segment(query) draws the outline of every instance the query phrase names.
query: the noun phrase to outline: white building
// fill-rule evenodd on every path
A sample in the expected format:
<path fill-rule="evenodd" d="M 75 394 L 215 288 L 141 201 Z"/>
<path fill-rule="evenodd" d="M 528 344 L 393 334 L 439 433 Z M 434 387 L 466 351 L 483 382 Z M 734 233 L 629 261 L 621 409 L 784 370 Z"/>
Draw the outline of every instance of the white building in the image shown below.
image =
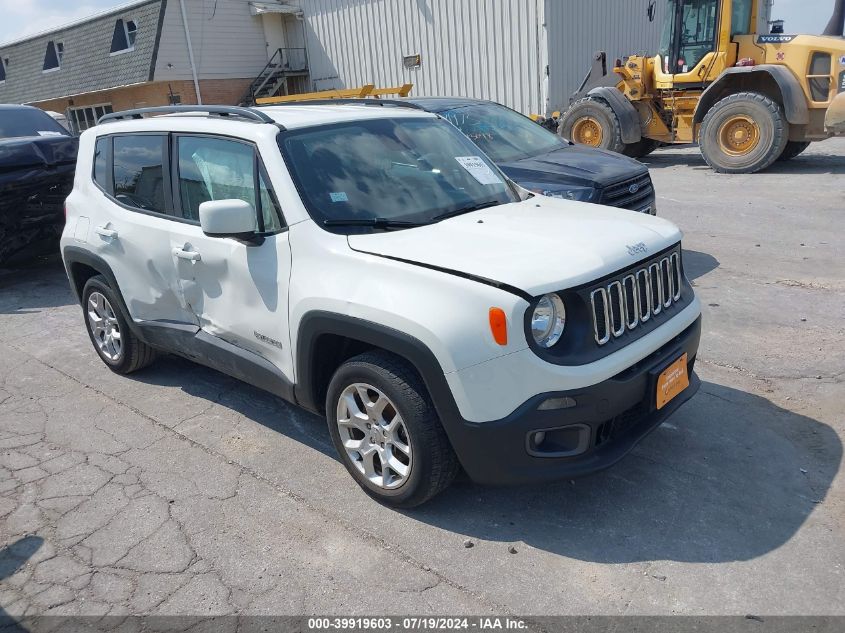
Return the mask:
<path fill-rule="evenodd" d="M 564 106 L 587 72 L 594 51 L 606 50 L 609 58 L 657 48 L 663 2 L 659 3 L 657 19 L 651 23 L 647 16 L 648 0 L 287 0 L 303 9 L 301 27 L 308 53 L 310 76 L 314 89 L 321 90 L 374 83 L 380 85 L 415 84 L 413 95 L 468 96 L 496 100 L 527 114 L 544 112 L 547 102 L 553 110 Z M 420 66 L 414 66 L 418 54 Z"/>
<path fill-rule="evenodd" d="M 465 96 L 495 100 L 527 114 L 563 109 L 588 70 L 594 51 L 605 50 L 610 60 L 635 52 L 656 51 L 665 0 L 657 0 L 657 18 L 650 22 L 646 13 L 651 0 L 137 0 L 71 24 L 0 46 L 0 102 L 32 103 L 49 110 L 67 111 L 85 127 L 106 111 L 171 102 L 241 103 L 256 97 L 377 84 L 379 88 L 414 83 L 413 96 Z"/>

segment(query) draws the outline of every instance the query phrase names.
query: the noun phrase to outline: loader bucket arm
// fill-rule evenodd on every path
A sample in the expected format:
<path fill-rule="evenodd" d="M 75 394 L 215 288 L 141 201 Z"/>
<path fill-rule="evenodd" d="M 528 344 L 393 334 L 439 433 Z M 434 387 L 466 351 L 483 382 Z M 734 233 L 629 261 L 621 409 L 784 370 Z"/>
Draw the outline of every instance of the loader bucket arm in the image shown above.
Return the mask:
<path fill-rule="evenodd" d="M 622 79 L 608 67 L 606 52 L 600 51 L 594 54 L 591 67 L 577 91 L 570 96 L 570 105 L 576 101 L 586 96 L 591 90 L 601 87 L 616 87 Z"/>
<path fill-rule="evenodd" d="M 828 108 L 825 118 L 825 127 L 829 133 L 839 136 L 845 136 L 845 92 L 840 92 L 833 100 Z M 844 77 L 841 81 L 845 81 Z"/>

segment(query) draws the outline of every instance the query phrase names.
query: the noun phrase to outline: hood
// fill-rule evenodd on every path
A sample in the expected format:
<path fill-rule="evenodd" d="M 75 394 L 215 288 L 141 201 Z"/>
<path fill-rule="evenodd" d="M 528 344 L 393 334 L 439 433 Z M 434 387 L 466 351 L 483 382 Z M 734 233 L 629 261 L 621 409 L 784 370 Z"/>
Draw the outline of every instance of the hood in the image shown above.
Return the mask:
<path fill-rule="evenodd" d="M 522 202 L 503 205 L 470 213 L 427 226 L 400 231 L 348 236 L 348 243 L 354 250 L 398 259 L 491 280 L 514 287 L 533 296 L 581 285 L 630 266 L 680 241 L 682 233 L 674 224 L 660 218 L 592 204 L 552 199 L 538 196 Z M 628 247 L 635 247 L 637 255 L 630 255 Z M 641 244 L 647 249 L 643 254 Z"/>
<path fill-rule="evenodd" d="M 648 172 L 646 166 L 631 158 L 613 152 L 577 145 L 570 145 L 541 155 L 498 164 L 508 177 L 518 183 L 545 183 L 576 184 L 602 187 L 635 177 Z"/>
<path fill-rule="evenodd" d="M 78 139 L 70 136 L 44 136 L 42 137 L 17 137 L 0 139 L 0 171 L 7 171 L 36 166 L 41 167 L 53 167 L 64 164 L 75 163 L 78 149 Z"/>

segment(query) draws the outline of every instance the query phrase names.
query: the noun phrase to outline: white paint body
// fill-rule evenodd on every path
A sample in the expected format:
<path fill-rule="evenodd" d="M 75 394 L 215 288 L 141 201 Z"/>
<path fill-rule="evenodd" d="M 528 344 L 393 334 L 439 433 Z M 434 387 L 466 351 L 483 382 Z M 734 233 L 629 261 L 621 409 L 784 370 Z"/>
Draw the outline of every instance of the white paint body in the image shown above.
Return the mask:
<path fill-rule="evenodd" d="M 581 285 L 631 265 L 635 260 L 625 246 L 642 242 L 652 254 L 679 242 L 682 233 L 667 220 L 594 205 L 540 197 L 471 213 L 429 226 L 395 232 L 348 236 L 327 232 L 309 217 L 277 146 L 277 126 L 198 116 L 170 116 L 101 125 L 82 134 L 74 189 L 67 201 L 68 219 L 61 246 L 79 246 L 104 259 L 111 266 L 131 316 L 137 322 L 163 321 L 205 331 L 270 360 L 294 385 L 299 324 L 309 311 L 322 311 L 355 317 L 407 333 L 425 345 L 439 361 L 463 418 L 476 423 L 502 419 L 535 394 L 586 387 L 608 379 L 648 356 L 693 323 L 700 314 L 698 300 L 645 336 L 592 364 L 567 367 L 544 362 L 530 349 L 522 326 L 529 301 L 513 293 L 455 274 L 388 258 L 392 257 L 503 282 L 533 296 Z M 289 228 L 257 245 L 205 235 L 199 225 L 147 213 L 133 212 L 112 202 L 91 179 L 96 136 L 142 131 L 218 134 L 250 141 L 258 148 Z M 288 129 L 366 118 L 433 117 L 420 111 L 342 106 L 300 106 L 263 109 Z M 494 341 L 488 325 L 489 308 L 502 307 L 508 319 L 508 343 L 502 347 Z"/>

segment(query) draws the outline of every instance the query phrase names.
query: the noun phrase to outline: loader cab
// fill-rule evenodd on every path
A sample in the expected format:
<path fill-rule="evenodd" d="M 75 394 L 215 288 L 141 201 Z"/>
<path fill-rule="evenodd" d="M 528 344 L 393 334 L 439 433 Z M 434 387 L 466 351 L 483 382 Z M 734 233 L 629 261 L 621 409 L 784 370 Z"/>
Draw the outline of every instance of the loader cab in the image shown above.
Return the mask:
<path fill-rule="evenodd" d="M 736 35 L 752 33 L 756 15 L 755 8 L 757 0 L 665 0 L 663 28 L 655 67 L 658 87 L 669 88 L 697 87 L 717 77 L 723 70 L 736 62 L 735 53 L 730 45 L 731 38 Z"/>

